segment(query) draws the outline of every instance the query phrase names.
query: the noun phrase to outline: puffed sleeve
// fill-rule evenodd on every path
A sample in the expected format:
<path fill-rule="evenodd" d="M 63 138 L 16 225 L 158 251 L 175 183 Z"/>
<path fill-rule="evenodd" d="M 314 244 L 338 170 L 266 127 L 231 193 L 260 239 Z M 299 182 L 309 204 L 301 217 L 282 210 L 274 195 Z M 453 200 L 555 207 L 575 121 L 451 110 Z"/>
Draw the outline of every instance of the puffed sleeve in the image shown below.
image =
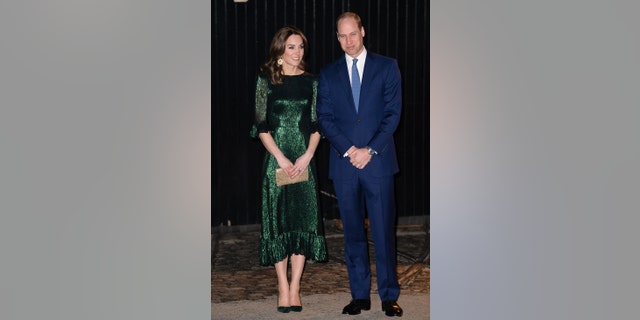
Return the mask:
<path fill-rule="evenodd" d="M 256 85 L 255 104 L 255 120 L 253 125 L 250 131 L 250 136 L 254 138 L 258 137 L 259 133 L 267 132 L 272 131 L 267 121 L 267 104 L 268 84 L 268 80 L 264 75 L 259 75 L 257 79 Z"/>

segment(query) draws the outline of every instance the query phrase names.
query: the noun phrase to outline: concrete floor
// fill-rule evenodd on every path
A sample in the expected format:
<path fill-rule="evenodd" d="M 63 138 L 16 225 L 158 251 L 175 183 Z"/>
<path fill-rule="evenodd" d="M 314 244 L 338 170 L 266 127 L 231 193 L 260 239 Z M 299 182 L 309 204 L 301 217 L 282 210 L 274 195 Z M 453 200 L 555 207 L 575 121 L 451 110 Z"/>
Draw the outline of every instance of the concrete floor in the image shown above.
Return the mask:
<path fill-rule="evenodd" d="M 275 271 L 272 267 L 259 266 L 257 252 L 259 237 L 259 226 L 215 227 L 212 233 L 212 272 L 211 283 L 212 319 L 333 319 L 337 318 L 368 319 L 387 318 L 381 310 L 380 301 L 376 294 L 375 270 L 373 248 L 372 244 L 370 249 L 372 274 L 372 309 L 356 316 L 341 315 L 341 310 L 350 300 L 347 272 L 343 257 L 343 237 L 338 223 L 330 221 L 324 225 L 329 257 L 329 261 L 320 263 L 307 262 L 301 283 L 302 312 L 284 314 L 276 312 L 277 294 Z M 398 302 L 404 311 L 403 319 L 428 319 L 429 309 L 430 270 L 428 264 L 429 241 L 428 228 L 423 224 L 400 224 L 397 229 L 398 276 L 401 287 L 401 294 Z"/>

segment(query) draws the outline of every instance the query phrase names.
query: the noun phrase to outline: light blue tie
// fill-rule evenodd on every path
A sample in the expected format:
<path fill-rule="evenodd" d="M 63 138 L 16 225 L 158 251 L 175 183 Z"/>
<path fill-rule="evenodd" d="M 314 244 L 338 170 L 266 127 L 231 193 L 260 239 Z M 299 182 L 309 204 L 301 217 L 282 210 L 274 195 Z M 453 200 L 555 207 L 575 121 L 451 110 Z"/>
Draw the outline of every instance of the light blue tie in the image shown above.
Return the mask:
<path fill-rule="evenodd" d="M 359 73 L 356 65 L 358 60 L 357 59 L 353 59 L 352 72 L 352 92 L 355 105 L 356 112 L 358 112 L 359 102 L 360 90 L 361 86 Z"/>

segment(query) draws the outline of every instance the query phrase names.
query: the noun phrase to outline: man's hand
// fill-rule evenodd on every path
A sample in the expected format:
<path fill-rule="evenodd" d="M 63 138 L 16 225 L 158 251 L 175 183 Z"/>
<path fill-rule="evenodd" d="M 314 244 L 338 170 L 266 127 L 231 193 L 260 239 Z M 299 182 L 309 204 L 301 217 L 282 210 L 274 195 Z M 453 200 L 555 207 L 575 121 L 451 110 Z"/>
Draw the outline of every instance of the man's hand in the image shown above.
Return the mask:
<path fill-rule="evenodd" d="M 369 154 L 367 149 L 365 148 L 357 148 L 356 150 L 350 153 L 349 154 L 350 161 L 353 166 L 359 169 L 364 169 L 367 164 L 371 161 L 372 155 Z"/>

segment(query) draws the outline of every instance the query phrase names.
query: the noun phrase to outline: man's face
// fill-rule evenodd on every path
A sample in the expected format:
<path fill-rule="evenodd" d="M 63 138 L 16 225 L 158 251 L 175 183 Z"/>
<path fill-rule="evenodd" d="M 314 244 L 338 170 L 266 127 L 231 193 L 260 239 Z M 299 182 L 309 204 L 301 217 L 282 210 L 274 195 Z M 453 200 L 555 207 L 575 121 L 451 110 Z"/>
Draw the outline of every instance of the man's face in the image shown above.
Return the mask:
<path fill-rule="evenodd" d="M 346 18 L 339 21 L 338 24 L 337 38 L 341 45 L 342 50 L 350 56 L 356 58 L 363 50 L 363 38 L 365 34 L 364 28 L 358 28 L 356 21 L 352 18 Z"/>

